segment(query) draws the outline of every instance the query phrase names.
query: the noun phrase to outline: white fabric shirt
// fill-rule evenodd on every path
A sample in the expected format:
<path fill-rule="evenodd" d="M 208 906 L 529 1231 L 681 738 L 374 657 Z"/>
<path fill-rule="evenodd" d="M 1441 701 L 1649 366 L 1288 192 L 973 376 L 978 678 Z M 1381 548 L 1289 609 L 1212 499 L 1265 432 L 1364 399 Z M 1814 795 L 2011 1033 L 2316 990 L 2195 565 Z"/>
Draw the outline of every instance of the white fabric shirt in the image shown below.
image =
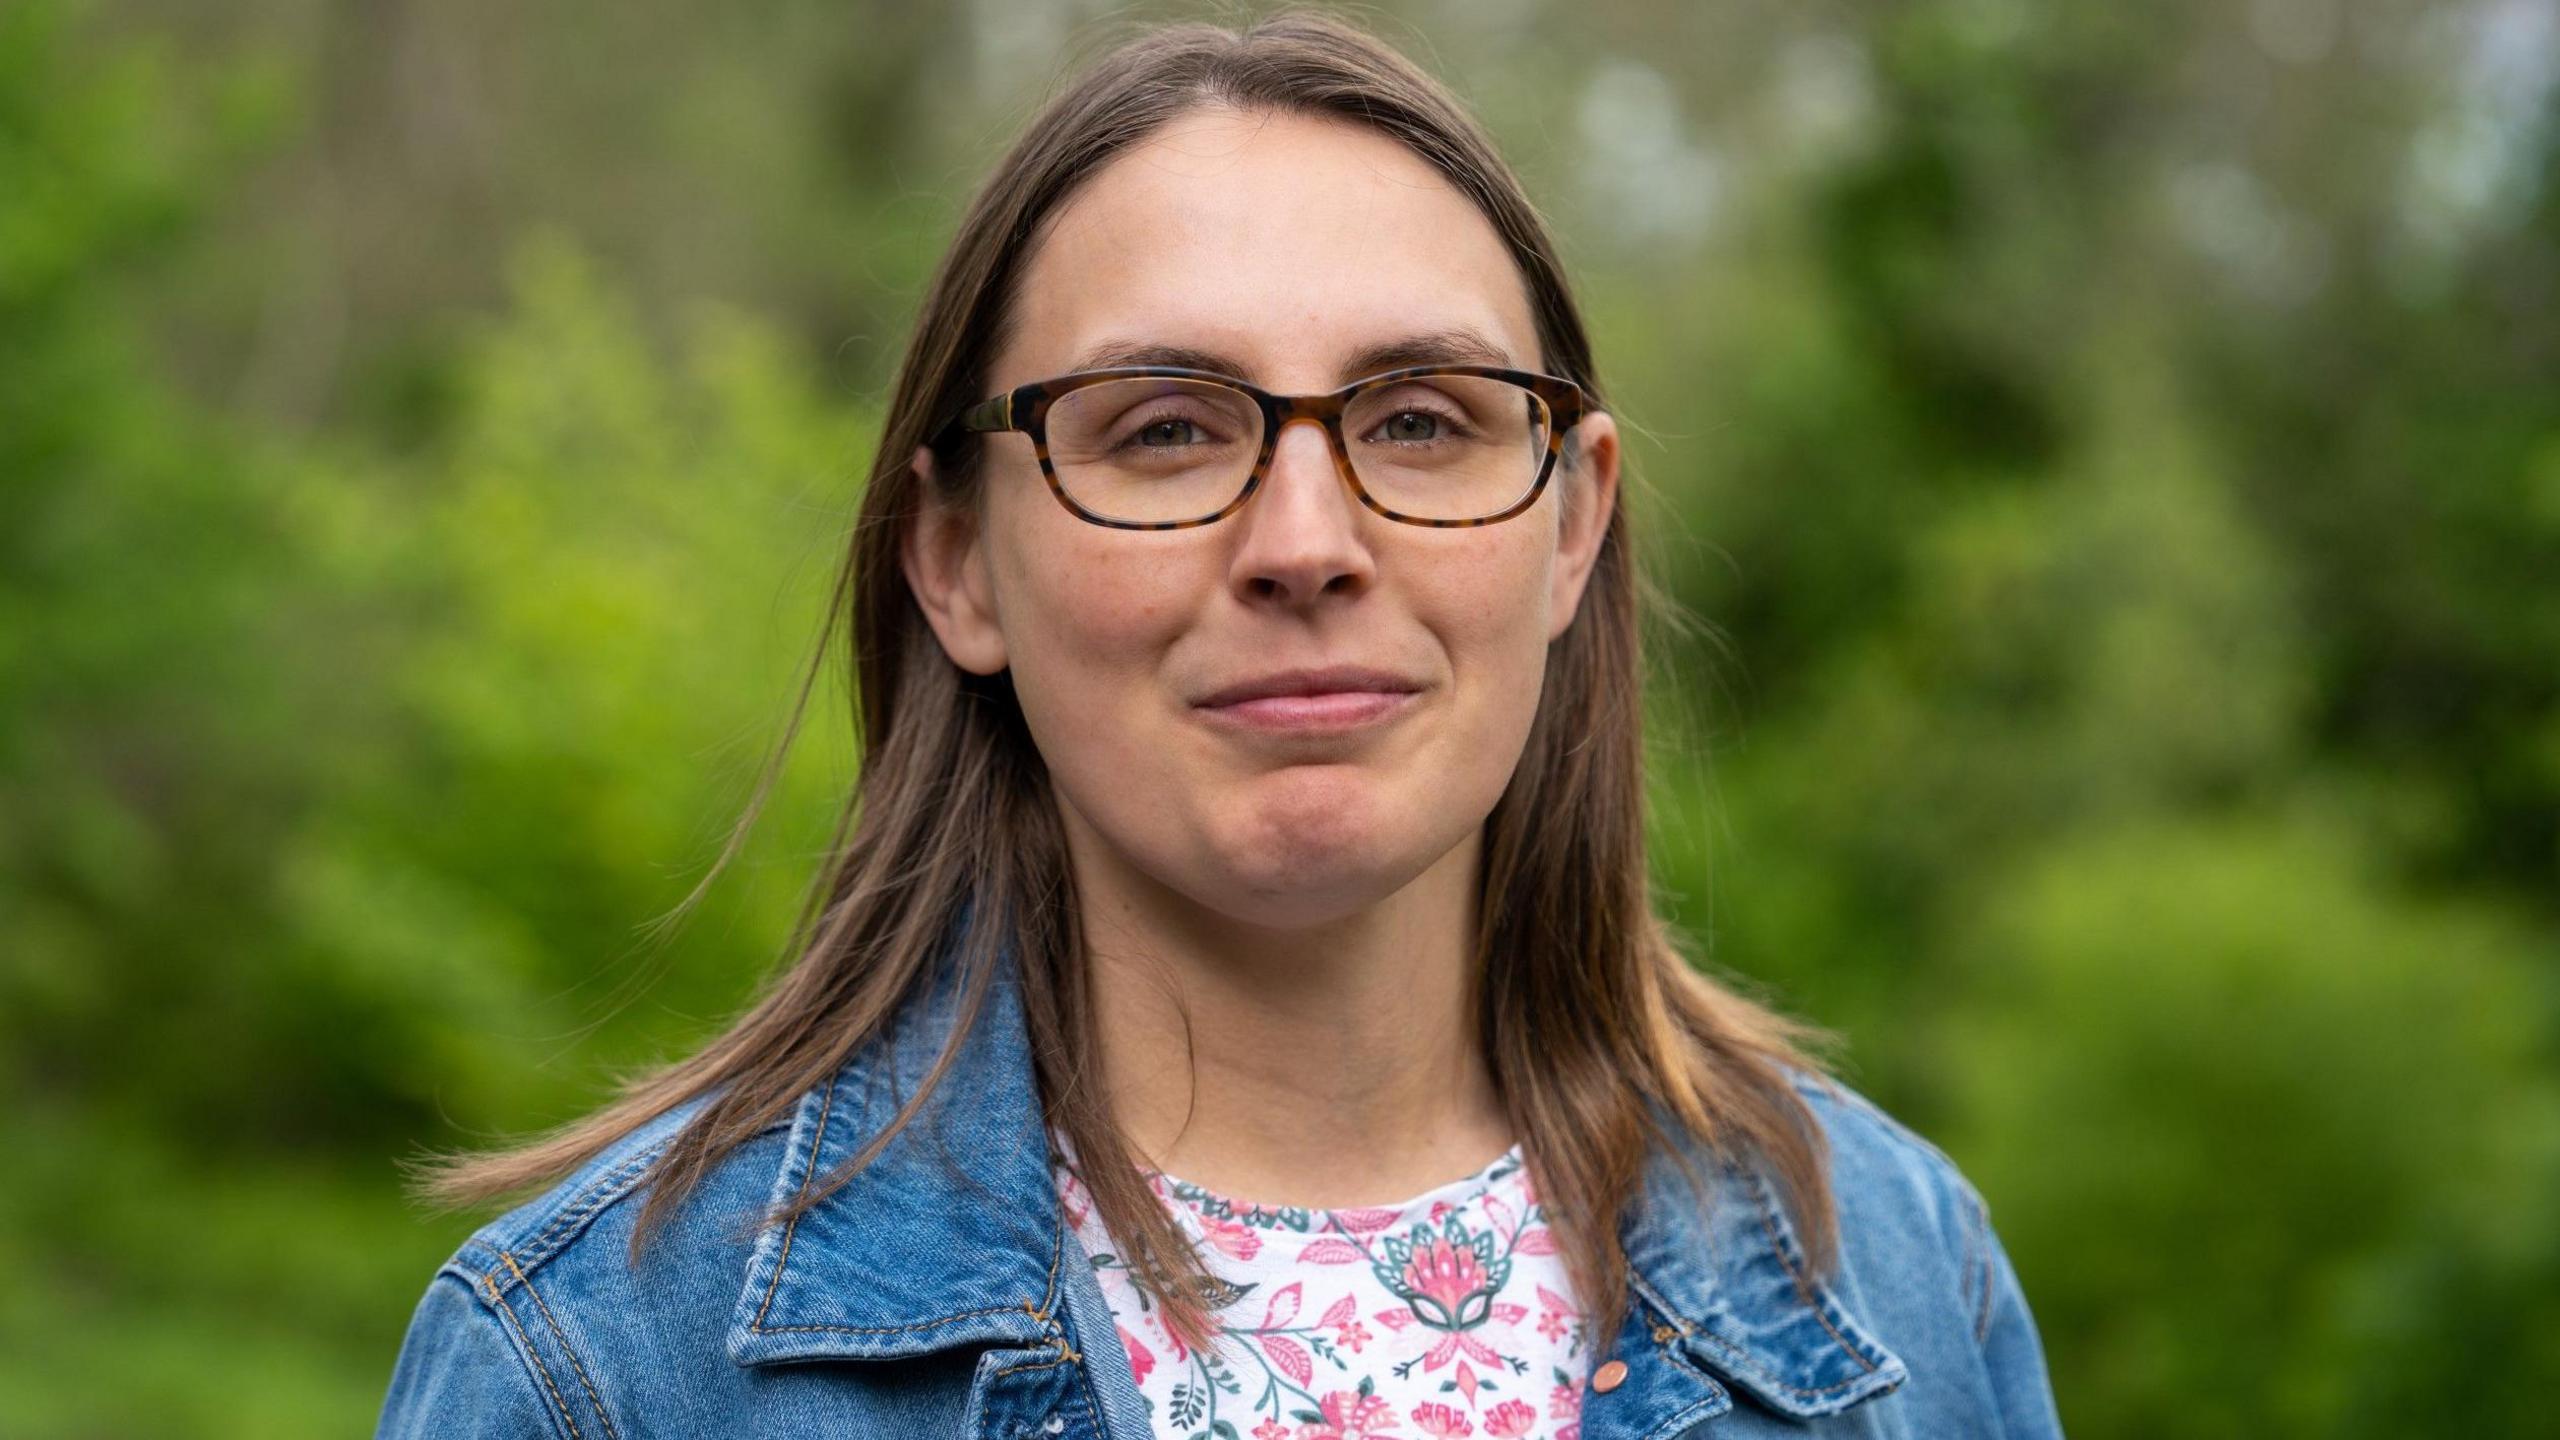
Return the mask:
<path fill-rule="evenodd" d="M 1064 1138 L 1051 1131 L 1051 1166 L 1065 1213 L 1091 1257 L 1157 1435 L 1175 1440 L 1386 1440 L 1484 1436 L 1504 1440 L 1575 1440 L 1590 1351 L 1584 1319 L 1518 1145 L 1481 1169 L 1395 1206 L 1331 1209 L 1252 1205 L 1150 1170 L 1147 1178 L 1225 1287 L 1216 1298 L 1221 1333 L 1211 1351 L 1192 1351 L 1176 1342 L 1135 1287 L 1075 1170 Z"/>

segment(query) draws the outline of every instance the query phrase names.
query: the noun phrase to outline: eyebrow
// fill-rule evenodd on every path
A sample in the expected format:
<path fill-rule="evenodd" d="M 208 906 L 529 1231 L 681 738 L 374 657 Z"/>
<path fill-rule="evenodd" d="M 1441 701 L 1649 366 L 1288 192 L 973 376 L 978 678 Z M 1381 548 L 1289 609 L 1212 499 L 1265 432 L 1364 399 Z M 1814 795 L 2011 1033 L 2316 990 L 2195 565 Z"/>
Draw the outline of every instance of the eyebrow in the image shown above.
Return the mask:
<path fill-rule="evenodd" d="M 1420 365 L 1481 364 L 1510 368 L 1516 363 L 1507 351 L 1470 327 L 1457 327 L 1411 335 L 1366 347 L 1348 358 L 1336 377 L 1341 385 L 1388 370 Z M 1126 366 L 1166 366 L 1204 370 L 1251 380 L 1247 367 L 1231 356 L 1205 349 L 1138 341 L 1116 340 L 1103 342 L 1081 353 L 1071 364 L 1070 372 Z"/>

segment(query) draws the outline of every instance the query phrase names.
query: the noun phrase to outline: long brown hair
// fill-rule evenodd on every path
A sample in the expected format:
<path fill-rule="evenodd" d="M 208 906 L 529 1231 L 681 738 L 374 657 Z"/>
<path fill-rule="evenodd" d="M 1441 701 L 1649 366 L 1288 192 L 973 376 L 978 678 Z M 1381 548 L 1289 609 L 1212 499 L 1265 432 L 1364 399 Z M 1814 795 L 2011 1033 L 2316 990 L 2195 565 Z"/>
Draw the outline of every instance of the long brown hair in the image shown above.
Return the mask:
<path fill-rule="evenodd" d="M 1094 62 L 1034 118 L 975 198 L 931 286 L 904 358 L 819 650 L 753 800 L 685 911 L 737 850 L 787 752 L 840 621 L 845 627 L 864 765 L 789 941 L 790 959 L 735 1024 L 694 1055 L 622 1081 L 620 1099 L 554 1134 L 510 1150 L 435 1156 L 418 1190 L 430 1202 L 467 1206 L 558 1181 L 633 1128 L 698 1095 L 714 1092 L 656 1163 L 632 1253 L 726 1153 L 789 1111 L 875 1034 L 940 964 L 962 993 L 955 1048 L 1008 944 L 1018 955 L 1028 1036 L 1047 1121 L 1060 1130 L 1121 1253 L 1188 1343 L 1207 1338 L 1206 1269 L 1139 1173 L 1094 1065 L 1098 1035 L 1075 891 L 1049 781 L 1005 676 L 964 673 L 941 649 L 903 579 L 899 537 L 927 498 L 910 459 L 937 420 L 979 397 L 1042 221 L 1088 176 L 1180 114 L 1200 106 L 1314 114 L 1372 128 L 1410 147 L 1476 203 L 1514 255 L 1533 304 L 1546 367 L 1601 395 L 1583 324 L 1545 225 L 1488 138 L 1449 91 L 1383 42 L 1334 18 L 1287 12 L 1237 30 L 1190 22 L 1147 29 Z M 1600 1338 L 1616 1334 L 1628 1286 L 1617 1221 L 1636 1194 L 1647 1147 L 1667 1142 L 1656 1107 L 1721 1154 L 1759 1159 L 1779 1183 L 1815 1275 L 1834 1266 L 1837 1240 L 1822 1134 L 1787 1071 L 1823 1072 L 1808 1050 L 1837 1038 L 1702 975 L 1653 904 L 1645 847 L 1641 622 L 1672 609 L 1640 576 L 1623 505 L 1613 514 L 1574 622 L 1549 648 L 1542 702 L 1516 772 L 1485 824 L 1476 951 L 1479 1038 Z M 948 1049 L 882 1134 L 768 1220 L 795 1218 L 867 1164 L 922 1107 L 952 1054 Z M 932 468 L 943 502 L 975 503 L 978 454 L 963 448 Z M 941 938 L 964 904 L 995 918 L 946 951 Z"/>

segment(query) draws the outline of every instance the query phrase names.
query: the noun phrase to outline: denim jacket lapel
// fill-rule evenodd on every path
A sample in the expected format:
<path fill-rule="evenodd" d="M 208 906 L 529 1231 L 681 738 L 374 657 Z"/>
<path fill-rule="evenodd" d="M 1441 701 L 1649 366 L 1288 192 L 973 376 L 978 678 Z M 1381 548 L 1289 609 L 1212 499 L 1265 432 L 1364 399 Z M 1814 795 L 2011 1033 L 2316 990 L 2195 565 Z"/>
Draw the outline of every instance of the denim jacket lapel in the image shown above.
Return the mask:
<path fill-rule="evenodd" d="M 996 1346 L 980 1377 L 1073 1361 L 1113 1422 L 1092 1427 L 1119 1440 L 1143 1440 L 1133 1379 L 1056 1199 L 1011 952 L 989 982 L 982 1011 L 922 1115 L 857 1177 L 792 1224 L 763 1231 L 747 1268 L 728 1334 L 729 1354 L 740 1366 L 819 1358 L 896 1359 L 962 1346 Z M 1649 1156 L 1641 1198 L 1622 1228 L 1634 1298 L 1610 1355 L 1628 1368 L 1610 1391 L 1585 1391 L 1584 1440 L 1662 1440 L 1732 1408 L 1728 1384 L 1787 1417 L 1824 1417 L 1902 1386 L 1908 1371 L 1827 1284 L 1800 1295 L 1801 1244 L 1765 1178 L 1696 1146 L 1688 1152 L 1706 1186 L 1703 1209 L 1669 1153 Z M 958 1016 L 959 987 L 945 979 L 906 1007 L 891 1031 L 802 1098 L 770 1194 L 783 1204 L 870 1140 L 923 1077 Z"/>
<path fill-rule="evenodd" d="M 1703 1185 L 1703 1207 L 1673 1155 L 1658 1148 L 1647 1160 L 1641 1196 L 1621 1229 L 1634 1299 L 1611 1355 L 1628 1366 L 1626 1378 L 1611 1391 L 1586 1393 L 1583 1440 L 1656 1440 L 1732 1408 L 1724 1386 L 1738 1387 L 1778 1414 L 1806 1420 L 1831 1415 L 1902 1387 L 1909 1371 L 1827 1283 L 1812 1284 L 1810 1300 L 1797 1287 L 1806 1263 L 1797 1232 L 1765 1176 L 1691 1142 L 1685 1150 Z"/>
<path fill-rule="evenodd" d="M 923 1112 L 860 1174 L 790 1225 L 764 1229 L 750 1261 L 728 1335 L 730 1356 L 741 1365 L 825 1357 L 880 1359 L 918 1356 L 958 1345 L 1065 1346 L 1056 1318 L 1067 1238 L 1047 1170 L 1047 1151 L 1012 974 L 999 972 L 988 984 L 982 1012 Z M 890 1034 L 870 1045 L 800 1101 L 770 1193 L 777 1206 L 848 1159 L 878 1132 L 921 1081 L 958 1016 L 960 987 L 946 978 L 903 1008 Z"/>

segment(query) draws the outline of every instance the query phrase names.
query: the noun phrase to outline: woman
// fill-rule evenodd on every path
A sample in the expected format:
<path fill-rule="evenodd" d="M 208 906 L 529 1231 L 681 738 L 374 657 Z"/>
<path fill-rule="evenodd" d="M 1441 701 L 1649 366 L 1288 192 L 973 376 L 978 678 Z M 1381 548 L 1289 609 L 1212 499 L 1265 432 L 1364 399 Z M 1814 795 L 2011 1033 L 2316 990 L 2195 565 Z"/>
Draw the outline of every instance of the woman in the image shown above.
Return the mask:
<path fill-rule="evenodd" d="M 550 1141 L 452 1165 L 431 1192 L 461 1202 L 549 1186 L 463 1244 L 419 1304 L 383 1413 L 382 1434 L 1402 1437 L 2058 1433 L 2035 1326 L 1978 1195 L 1942 1153 L 1821 1073 L 1800 1048 L 1818 1033 L 1701 978 L 1648 907 L 1641 804 L 1638 610 L 1616 435 L 1555 250 L 1516 181 L 1449 94 L 1379 42 L 1332 20 L 1286 15 L 1246 29 L 1159 28 L 1107 56 L 1036 118 L 974 203 L 918 320 L 841 580 L 867 763 L 788 970 L 726 1035 Z"/>

